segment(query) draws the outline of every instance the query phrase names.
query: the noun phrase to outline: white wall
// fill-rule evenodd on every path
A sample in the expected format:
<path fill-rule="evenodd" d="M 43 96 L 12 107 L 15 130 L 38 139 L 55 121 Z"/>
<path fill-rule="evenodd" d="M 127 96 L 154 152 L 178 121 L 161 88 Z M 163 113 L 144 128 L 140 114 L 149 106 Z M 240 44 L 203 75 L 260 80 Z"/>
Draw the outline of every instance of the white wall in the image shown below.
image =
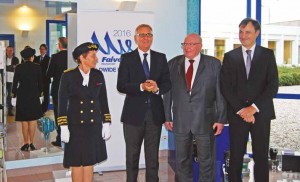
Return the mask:
<path fill-rule="evenodd" d="M 146 11 L 154 13 L 154 36 L 153 49 L 166 54 L 168 59 L 170 59 L 179 54 L 183 54 L 180 45 L 183 40 L 186 34 L 186 0 L 165 0 L 161 1 L 153 0 L 138 0 L 134 11 Z M 121 2 L 110 0 L 89 0 L 88 3 L 84 0 L 78 0 L 77 7 L 78 11 L 85 10 L 98 10 L 109 11 L 118 9 L 119 3 Z M 95 21 L 95 23 L 101 23 L 101 19 Z"/>

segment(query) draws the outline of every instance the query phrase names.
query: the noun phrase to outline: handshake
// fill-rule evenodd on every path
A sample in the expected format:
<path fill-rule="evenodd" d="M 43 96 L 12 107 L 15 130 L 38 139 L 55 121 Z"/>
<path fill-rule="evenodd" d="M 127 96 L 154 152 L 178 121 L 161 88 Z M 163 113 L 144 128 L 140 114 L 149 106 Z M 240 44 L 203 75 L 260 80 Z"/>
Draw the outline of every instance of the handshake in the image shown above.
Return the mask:
<path fill-rule="evenodd" d="M 145 82 L 141 84 L 142 89 L 145 91 L 151 92 L 153 93 L 157 93 L 159 90 L 157 84 L 154 80 L 146 80 Z"/>
<path fill-rule="evenodd" d="M 61 127 L 61 141 L 65 143 L 68 143 L 70 138 L 70 133 L 67 125 L 63 125 L 59 126 Z M 104 140 L 108 140 L 111 136 L 110 131 L 110 123 L 104 123 L 102 129 L 102 137 Z"/>

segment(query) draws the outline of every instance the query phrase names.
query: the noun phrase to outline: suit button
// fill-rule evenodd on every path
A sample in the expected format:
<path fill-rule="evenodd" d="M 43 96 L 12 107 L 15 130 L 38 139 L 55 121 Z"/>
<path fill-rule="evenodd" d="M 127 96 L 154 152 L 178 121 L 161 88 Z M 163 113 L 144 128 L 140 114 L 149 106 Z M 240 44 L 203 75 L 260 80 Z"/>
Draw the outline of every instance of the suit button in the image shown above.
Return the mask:
<path fill-rule="evenodd" d="M 93 118 L 92 120 L 91 118 L 91 122 L 94 122 Z"/>
<path fill-rule="evenodd" d="M 80 113 L 82 114 L 83 112 L 81 109 Z"/>
<path fill-rule="evenodd" d="M 80 101 L 80 104 L 83 104 L 83 101 Z"/>
<path fill-rule="evenodd" d="M 91 113 L 93 113 L 93 110 L 90 110 Z"/>
<path fill-rule="evenodd" d="M 94 103 L 94 101 L 92 100 L 89 102 Z"/>
<path fill-rule="evenodd" d="M 84 123 L 83 119 L 82 121 L 81 119 L 81 123 Z"/>

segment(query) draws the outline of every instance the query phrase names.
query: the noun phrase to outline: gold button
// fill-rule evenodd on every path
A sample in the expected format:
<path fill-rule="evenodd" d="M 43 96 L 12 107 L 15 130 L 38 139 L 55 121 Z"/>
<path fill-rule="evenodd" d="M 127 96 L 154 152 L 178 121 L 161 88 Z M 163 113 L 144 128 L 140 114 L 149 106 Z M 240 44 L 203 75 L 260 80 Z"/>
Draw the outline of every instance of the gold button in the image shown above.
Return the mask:
<path fill-rule="evenodd" d="M 80 112 L 81 113 L 83 113 L 82 109 Z"/>
<path fill-rule="evenodd" d="M 93 99 L 92 101 L 91 99 L 91 103 L 94 103 Z"/>
<path fill-rule="evenodd" d="M 92 120 L 91 118 L 91 122 L 94 122 L 93 118 Z"/>
<path fill-rule="evenodd" d="M 90 112 L 93 112 L 93 110 L 90 110 Z"/>
<path fill-rule="evenodd" d="M 83 104 L 83 101 L 80 101 L 80 104 Z"/>
<path fill-rule="evenodd" d="M 82 123 L 84 123 L 83 119 L 81 122 Z"/>

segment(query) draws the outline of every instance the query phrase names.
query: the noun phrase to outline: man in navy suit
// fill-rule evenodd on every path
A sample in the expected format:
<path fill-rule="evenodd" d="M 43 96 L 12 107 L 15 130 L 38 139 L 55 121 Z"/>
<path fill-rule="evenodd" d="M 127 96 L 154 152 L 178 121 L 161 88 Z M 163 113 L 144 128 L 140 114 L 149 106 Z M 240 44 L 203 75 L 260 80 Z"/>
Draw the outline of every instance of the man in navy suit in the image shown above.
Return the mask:
<path fill-rule="evenodd" d="M 42 111 L 43 113 L 47 112 L 49 103 L 49 86 L 51 82 L 50 78 L 49 77 L 48 78 L 46 74 L 49 63 L 50 57 L 46 54 L 48 49 L 46 44 L 41 44 L 39 48 L 40 52 L 40 55 L 36 57 L 35 56 L 34 62 L 40 65 L 42 70 L 43 84 L 43 97 L 44 97 L 42 105 Z"/>
<path fill-rule="evenodd" d="M 118 75 L 117 88 L 119 92 L 126 94 L 121 120 L 123 123 L 123 128 L 126 147 L 126 164 L 127 182 L 136 182 L 138 173 L 140 152 L 142 143 L 144 141 L 146 169 L 146 182 L 155 182 L 159 181 L 158 174 L 158 169 L 159 165 L 158 160 L 159 147 L 162 125 L 165 121 L 164 109 L 163 105 L 162 96 L 165 93 L 171 88 L 171 84 L 169 76 L 169 71 L 165 54 L 150 50 L 153 39 L 152 27 L 146 24 L 140 24 L 135 31 L 135 41 L 139 47 L 131 52 L 122 55 Z"/>
<path fill-rule="evenodd" d="M 239 25 L 239 38 L 242 46 L 231 51 L 225 54 L 223 64 L 221 71 L 221 86 L 222 92 L 228 104 L 228 114 L 230 137 L 230 151 L 229 178 L 230 182 L 241 182 L 242 165 L 249 133 L 250 132 L 252 140 L 252 144 L 253 158 L 255 163 L 254 168 L 254 177 L 256 182 L 269 182 L 268 156 L 270 131 L 270 121 L 275 118 L 273 99 L 276 95 L 278 90 L 278 74 L 275 57 L 272 50 L 256 45 L 256 40 L 260 32 L 260 25 L 258 21 L 250 18 L 245 18 Z"/>
<path fill-rule="evenodd" d="M 55 118 L 55 120 L 57 128 L 57 134 L 56 141 L 50 142 L 55 146 L 61 146 L 61 131 L 60 127 L 57 122 L 58 112 L 58 93 L 60 81 L 61 77 L 63 73 L 67 68 L 67 61 L 68 57 L 67 46 L 67 38 L 65 37 L 59 37 L 58 40 L 58 48 L 59 52 L 55 54 L 52 55 L 49 64 L 46 75 L 49 78 L 53 78 L 52 84 L 51 87 L 51 93 Z"/>

